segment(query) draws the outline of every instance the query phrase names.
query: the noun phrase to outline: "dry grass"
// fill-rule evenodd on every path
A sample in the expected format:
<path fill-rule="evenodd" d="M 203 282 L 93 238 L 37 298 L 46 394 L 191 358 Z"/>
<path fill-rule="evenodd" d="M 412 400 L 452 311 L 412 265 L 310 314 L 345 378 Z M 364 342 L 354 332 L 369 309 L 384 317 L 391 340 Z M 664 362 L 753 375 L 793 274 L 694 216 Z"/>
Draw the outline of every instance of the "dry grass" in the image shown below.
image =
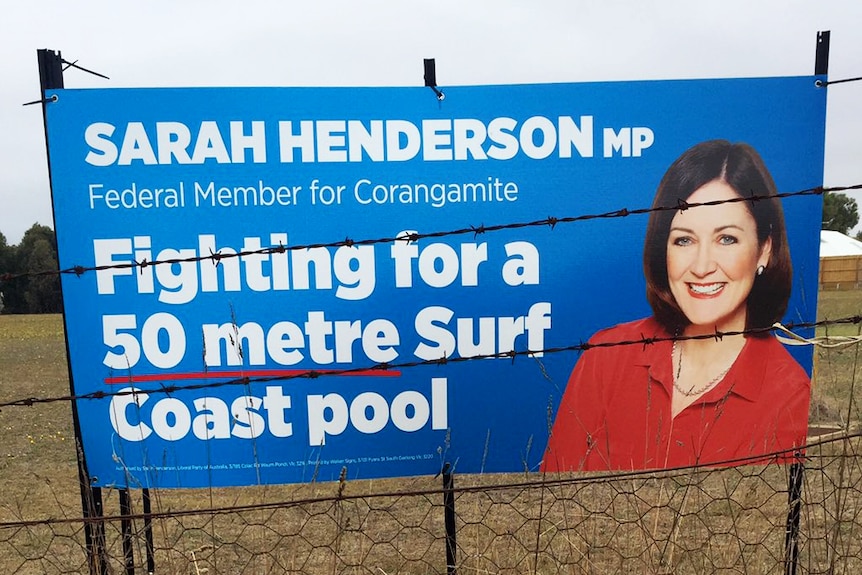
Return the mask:
<path fill-rule="evenodd" d="M 818 349 L 815 353 L 815 371 L 811 415 L 813 421 L 824 421 L 844 427 L 853 422 L 862 419 L 859 403 L 854 399 L 861 393 L 852 383 L 862 381 L 862 348 L 858 345 L 829 349 Z M 862 315 L 862 292 L 858 291 L 821 292 L 817 319 L 836 319 Z M 859 336 L 862 332 L 862 324 L 846 324 L 826 327 L 819 329 L 817 335 L 850 336 Z"/>
<path fill-rule="evenodd" d="M 458 570 L 462 573 L 771 573 L 783 571 L 785 522 L 787 515 L 787 468 L 773 465 L 679 474 L 668 473 L 583 481 L 583 476 L 545 478 L 522 475 L 457 477 Z M 154 531 L 158 572 L 175 574 L 258 573 L 439 573 L 445 570 L 443 507 L 439 477 L 223 489 L 153 491 Z M 0 486 L 0 573 L 88 573 L 81 522 L 60 523 L 55 520 L 82 516 L 69 403 L 59 402 L 0 410 Z M 799 573 L 862 573 L 862 470 L 859 463 L 859 438 L 810 449 L 805 482 Z M 65 395 L 68 389 L 61 320 L 56 316 L 0 316 L 0 400 Z M 818 421 L 846 426 L 860 417 L 852 386 L 860 374 L 855 348 L 818 352 L 812 412 Z M 862 297 L 859 292 L 828 292 L 820 301 L 820 318 L 843 317 L 860 313 Z M 123 571 L 118 521 L 106 522 L 108 564 L 113 573 Z M 133 521 L 135 562 L 141 573 L 145 554 L 141 519 Z M 118 493 L 105 491 L 105 510 L 110 516 L 119 513 Z M 133 493 L 133 515 L 142 512 L 140 493 Z M 213 512 L 212 508 L 252 506 L 241 511 Z M 32 521 L 37 524 L 10 526 L 11 522 Z"/>

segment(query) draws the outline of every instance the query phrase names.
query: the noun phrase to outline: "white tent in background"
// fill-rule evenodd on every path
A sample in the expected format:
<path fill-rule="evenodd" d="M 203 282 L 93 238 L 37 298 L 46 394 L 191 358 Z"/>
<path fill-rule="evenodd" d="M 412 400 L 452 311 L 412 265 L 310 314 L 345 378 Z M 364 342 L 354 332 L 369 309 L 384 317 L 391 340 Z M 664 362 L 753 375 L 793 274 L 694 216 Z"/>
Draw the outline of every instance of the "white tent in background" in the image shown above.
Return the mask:
<path fill-rule="evenodd" d="M 862 242 L 836 231 L 826 230 L 821 230 L 819 258 L 830 257 L 851 256 L 862 255 Z"/>

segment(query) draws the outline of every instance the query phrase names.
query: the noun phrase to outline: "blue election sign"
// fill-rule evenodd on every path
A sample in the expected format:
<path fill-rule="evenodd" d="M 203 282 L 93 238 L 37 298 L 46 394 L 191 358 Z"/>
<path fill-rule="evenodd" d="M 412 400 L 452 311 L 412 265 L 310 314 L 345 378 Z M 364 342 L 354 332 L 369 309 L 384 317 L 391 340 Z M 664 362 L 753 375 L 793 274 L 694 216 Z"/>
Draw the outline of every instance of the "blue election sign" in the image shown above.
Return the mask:
<path fill-rule="evenodd" d="M 649 208 L 665 169 L 690 146 L 715 138 L 748 143 L 763 157 L 781 193 L 821 186 L 826 93 L 811 77 L 460 87 L 447 88 L 442 102 L 427 88 L 250 88 L 57 90 L 46 111 L 60 267 L 87 269 L 62 279 L 72 378 L 87 464 L 96 486 L 191 487 L 301 482 L 353 478 L 435 474 L 446 461 L 464 473 L 538 471 L 568 377 L 581 353 L 557 349 L 580 345 L 601 328 L 647 316 L 642 247 L 649 214 L 622 212 Z M 815 320 L 821 197 L 812 195 L 783 198 L 794 274 L 787 317 L 799 322 Z M 810 372 L 810 350 L 793 355 Z"/>

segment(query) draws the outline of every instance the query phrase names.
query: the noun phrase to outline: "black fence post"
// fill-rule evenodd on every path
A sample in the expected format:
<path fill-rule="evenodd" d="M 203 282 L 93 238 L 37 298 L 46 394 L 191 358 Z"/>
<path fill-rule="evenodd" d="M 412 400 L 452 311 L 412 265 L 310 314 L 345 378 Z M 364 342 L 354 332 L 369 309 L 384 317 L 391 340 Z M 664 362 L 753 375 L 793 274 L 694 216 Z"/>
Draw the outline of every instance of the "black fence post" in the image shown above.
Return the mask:
<path fill-rule="evenodd" d="M 102 492 L 102 488 L 89 486 L 89 504 L 85 506 L 85 527 L 90 526 L 91 542 L 88 546 L 88 550 L 90 570 L 92 575 L 105 575 L 109 573 L 107 560 L 105 531 L 103 518 L 104 516 Z"/>
<path fill-rule="evenodd" d="M 79 418 L 76 400 L 71 400 L 71 407 L 74 433 L 76 438 L 78 469 L 84 525 L 84 533 L 91 575 L 102 575 L 107 572 L 107 563 L 105 553 L 104 523 L 100 521 L 91 521 L 92 517 L 103 517 L 101 488 L 92 486 L 83 452 Z M 41 48 L 36 52 L 40 79 L 40 88 L 47 161 L 49 169 L 48 173 L 53 205 L 53 188 L 50 167 L 50 150 L 48 145 L 47 106 L 54 102 L 47 100 L 45 94 L 47 90 L 64 89 L 63 68 L 63 60 L 60 52 Z M 71 367 L 68 340 L 66 338 L 66 347 L 67 365 L 71 395 L 75 396 L 75 391 Z M 64 332 L 68 333 L 65 312 L 63 318 Z M 56 231 L 56 220 L 53 227 Z"/>
<path fill-rule="evenodd" d="M 447 575 L 455 575 L 457 571 L 456 568 L 456 538 L 454 480 L 450 465 L 447 462 L 442 469 L 442 473 L 444 493 L 444 520 L 446 536 L 446 553 Z"/>
<path fill-rule="evenodd" d="M 785 540 L 785 575 L 796 575 L 798 563 L 799 543 L 798 539 L 800 525 L 802 501 L 802 492 L 804 469 L 803 461 L 801 455 L 790 467 L 790 473 L 788 485 L 788 504 L 789 508 L 786 525 Z M 830 31 L 821 31 L 817 33 L 815 67 L 815 75 L 827 75 L 828 71 L 830 40 Z"/>
<path fill-rule="evenodd" d="M 154 549 L 152 526 L 150 493 L 149 488 L 143 488 L 142 491 L 143 504 L 146 559 L 147 571 L 148 575 L 153 575 L 155 572 Z"/>
<path fill-rule="evenodd" d="M 131 513 L 130 493 L 128 488 L 119 489 L 119 502 L 121 518 L 122 547 L 123 551 L 125 570 L 126 575 L 134 575 L 135 571 L 133 546 L 132 541 L 132 521 L 130 517 Z"/>
<path fill-rule="evenodd" d="M 803 472 L 804 468 L 802 462 L 798 461 L 790 465 L 790 473 L 788 489 L 788 499 L 789 509 L 786 526 L 785 541 L 785 575 L 796 575 L 797 569 L 799 544 L 798 544 L 802 499 Z"/>
<path fill-rule="evenodd" d="M 815 75 L 827 75 L 828 71 L 830 44 L 830 39 L 831 35 L 830 31 L 819 31 L 817 37 L 815 68 Z"/>

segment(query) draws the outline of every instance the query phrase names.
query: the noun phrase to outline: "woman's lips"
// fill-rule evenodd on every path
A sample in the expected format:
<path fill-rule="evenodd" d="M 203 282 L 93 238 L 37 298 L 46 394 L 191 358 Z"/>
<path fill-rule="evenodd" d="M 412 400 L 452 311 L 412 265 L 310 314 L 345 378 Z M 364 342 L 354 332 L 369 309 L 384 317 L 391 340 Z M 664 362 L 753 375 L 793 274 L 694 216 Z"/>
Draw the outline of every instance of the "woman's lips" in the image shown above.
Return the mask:
<path fill-rule="evenodd" d="M 721 282 L 714 282 L 706 284 L 687 283 L 690 295 L 696 298 L 711 298 L 720 294 L 727 283 Z"/>

